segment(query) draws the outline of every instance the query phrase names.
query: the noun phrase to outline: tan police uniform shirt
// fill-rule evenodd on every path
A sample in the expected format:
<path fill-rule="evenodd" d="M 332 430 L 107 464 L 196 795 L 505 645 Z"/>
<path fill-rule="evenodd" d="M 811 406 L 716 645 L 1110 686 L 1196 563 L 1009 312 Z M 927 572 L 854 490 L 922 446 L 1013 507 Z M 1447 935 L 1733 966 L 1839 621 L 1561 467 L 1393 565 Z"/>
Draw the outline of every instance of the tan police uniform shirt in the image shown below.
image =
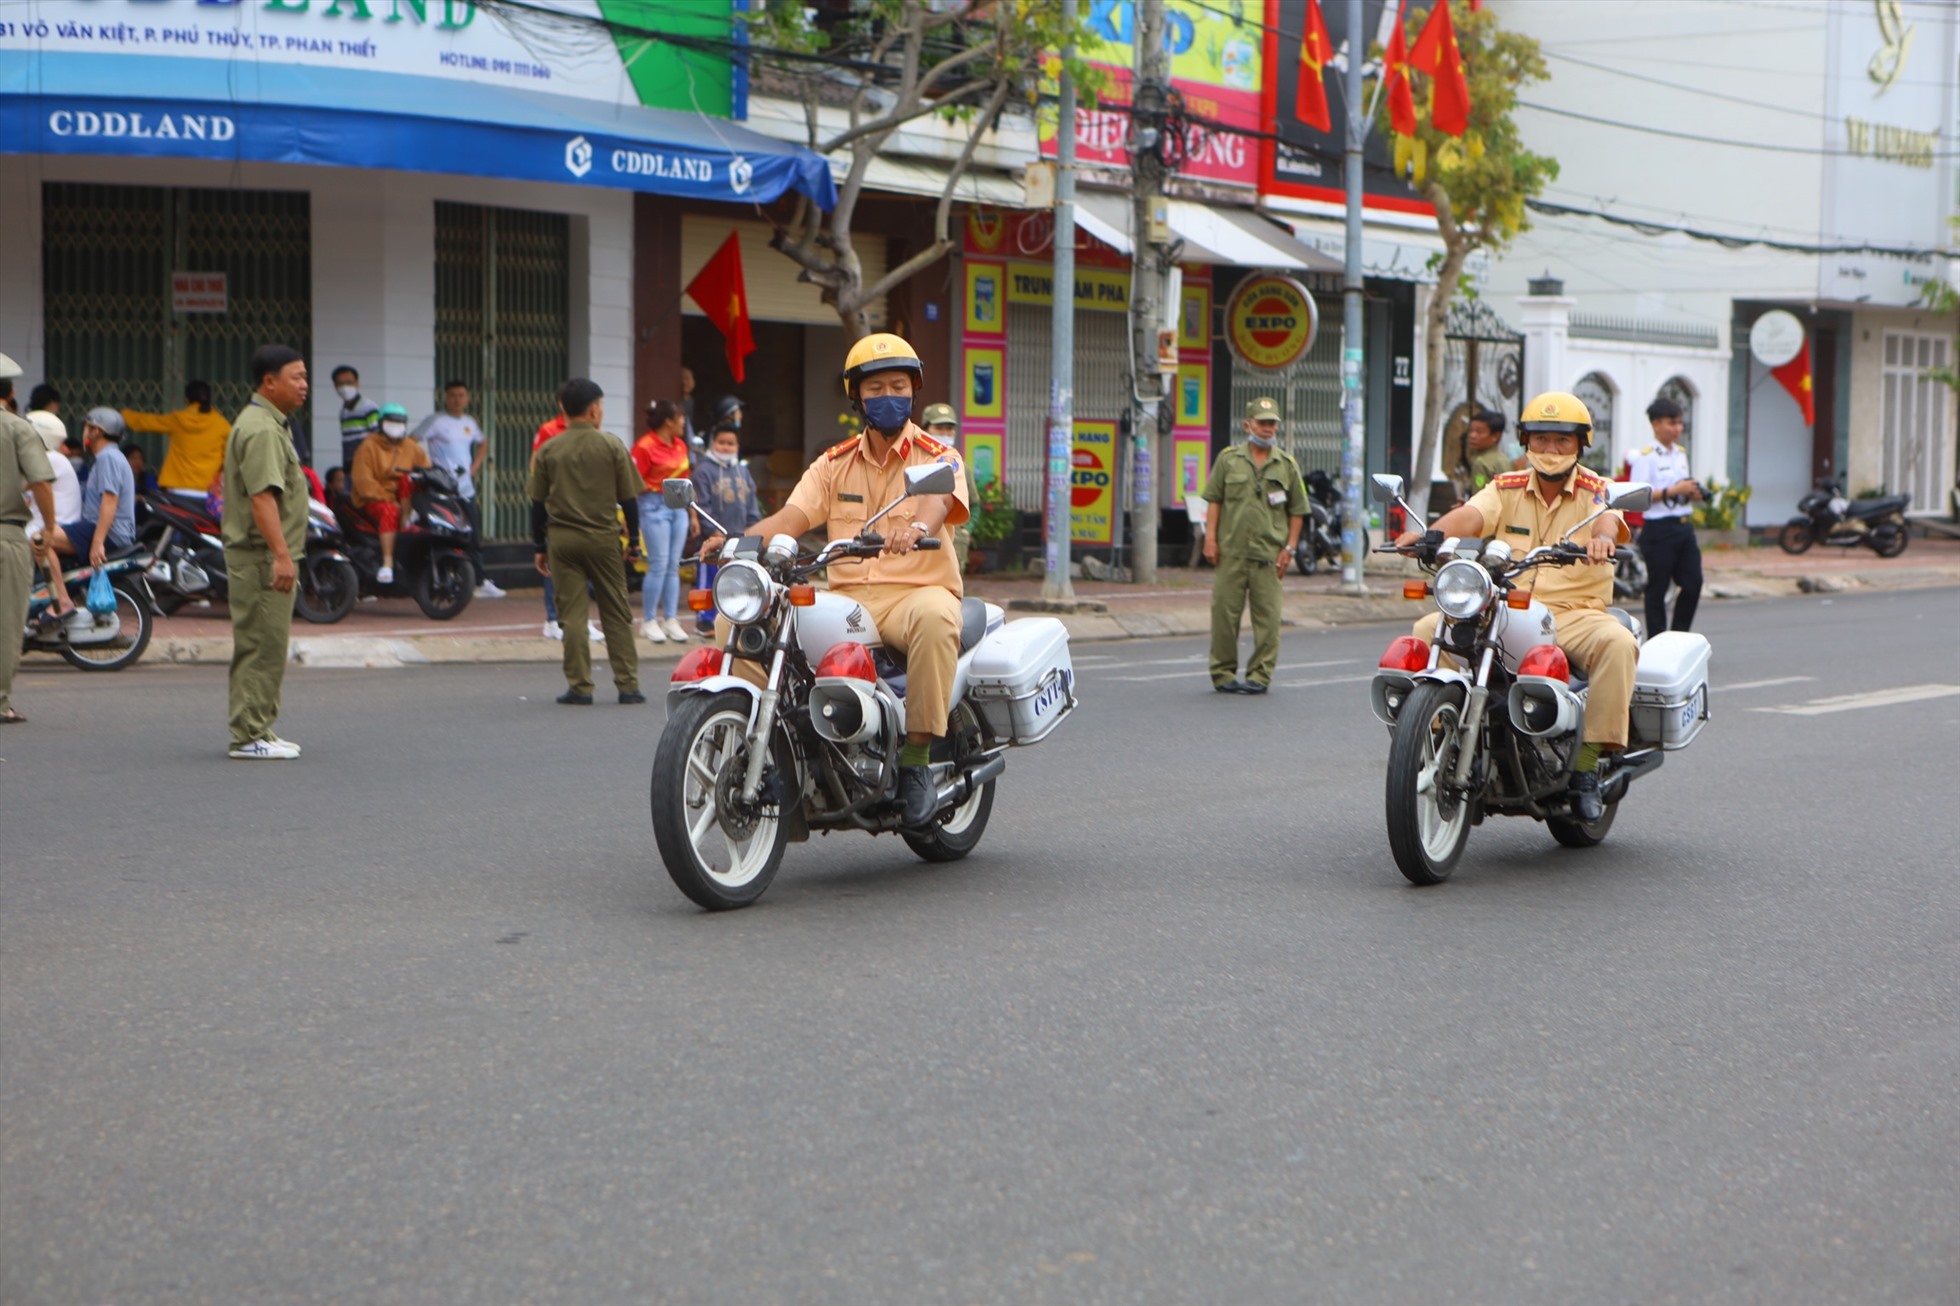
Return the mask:
<path fill-rule="evenodd" d="M 968 487 L 960 454 L 909 422 L 898 440 L 891 445 L 882 464 L 871 456 L 868 432 L 833 447 L 808 468 L 786 502 L 803 512 L 813 526 L 822 526 L 832 540 L 856 536 L 867 519 L 903 493 L 905 468 L 936 463 L 952 464 L 957 473 L 945 527 L 958 526 L 969 519 Z M 942 586 L 957 596 L 964 592 L 956 558 L 949 544 L 937 550 L 915 550 L 905 555 L 834 561 L 828 566 L 831 585 L 840 587 L 873 584 Z M 889 539 L 901 530 L 913 532 L 914 501 L 907 499 L 880 520 L 875 528 Z"/>
<path fill-rule="evenodd" d="M 1510 471 L 1494 478 L 1471 498 L 1468 505 L 1482 516 L 1484 534 L 1505 541 L 1517 556 L 1539 546 L 1553 544 L 1606 503 L 1607 481 L 1584 466 L 1577 466 L 1549 505 L 1539 496 L 1536 471 Z M 1604 611 L 1611 599 L 1614 570 L 1611 566 L 1576 564 L 1560 566 L 1540 566 L 1527 582 L 1537 598 L 1551 608 L 1592 608 Z M 1616 540 L 1624 542 L 1629 535 L 1620 514 L 1609 511 L 1606 515 L 1617 527 Z M 1585 543 L 1582 535 L 1573 542 Z"/>

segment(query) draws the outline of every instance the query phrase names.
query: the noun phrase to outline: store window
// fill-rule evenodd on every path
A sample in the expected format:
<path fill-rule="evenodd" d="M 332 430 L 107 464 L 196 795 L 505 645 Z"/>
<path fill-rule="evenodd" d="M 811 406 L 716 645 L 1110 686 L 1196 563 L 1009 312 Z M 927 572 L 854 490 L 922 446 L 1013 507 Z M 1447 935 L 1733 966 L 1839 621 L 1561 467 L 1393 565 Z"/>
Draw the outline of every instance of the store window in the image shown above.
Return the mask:
<path fill-rule="evenodd" d="M 1584 466 L 1609 477 L 1618 466 L 1619 455 L 1614 442 L 1614 412 L 1618 390 L 1609 377 L 1599 372 L 1592 372 L 1581 378 L 1571 391 L 1587 408 L 1592 416 L 1593 426 L 1591 446 L 1580 458 Z"/>
<path fill-rule="evenodd" d="M 1881 407 L 1884 491 L 1910 496 L 1910 513 L 1944 512 L 1947 487 L 1954 485 L 1954 448 L 1951 440 L 1953 391 L 1929 373 L 1950 367 L 1949 339 L 1942 335 L 1887 330 L 1883 345 Z M 1855 486 L 1853 492 L 1870 487 Z"/>

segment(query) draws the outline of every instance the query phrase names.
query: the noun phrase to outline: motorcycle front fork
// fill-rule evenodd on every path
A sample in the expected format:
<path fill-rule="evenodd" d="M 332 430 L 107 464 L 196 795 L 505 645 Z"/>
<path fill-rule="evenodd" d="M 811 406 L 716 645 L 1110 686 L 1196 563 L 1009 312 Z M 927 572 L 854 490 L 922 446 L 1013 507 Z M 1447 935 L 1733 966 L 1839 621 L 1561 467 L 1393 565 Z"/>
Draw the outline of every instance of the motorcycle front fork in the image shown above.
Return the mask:
<path fill-rule="evenodd" d="M 1458 791 L 1469 785 L 1477 753 L 1477 746 L 1489 697 L 1488 681 L 1494 656 L 1494 649 L 1486 645 L 1482 653 L 1475 679 L 1467 694 L 1459 736 L 1459 743 L 1453 782 Z"/>

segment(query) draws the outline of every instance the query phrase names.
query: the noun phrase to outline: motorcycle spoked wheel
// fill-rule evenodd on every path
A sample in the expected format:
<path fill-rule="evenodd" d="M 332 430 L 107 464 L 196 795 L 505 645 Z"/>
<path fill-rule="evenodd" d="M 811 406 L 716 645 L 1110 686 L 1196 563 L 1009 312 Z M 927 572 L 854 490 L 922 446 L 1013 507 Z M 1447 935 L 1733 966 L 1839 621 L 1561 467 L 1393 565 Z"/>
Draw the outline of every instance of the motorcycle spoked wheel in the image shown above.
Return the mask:
<path fill-rule="evenodd" d="M 1397 717 L 1389 757 L 1386 782 L 1386 822 L 1391 850 L 1399 868 L 1408 880 L 1419 885 L 1437 885 L 1448 879 L 1466 843 L 1471 822 L 1469 803 L 1447 796 L 1442 779 L 1456 764 L 1464 690 L 1459 686 L 1424 681 L 1412 690 Z"/>
<path fill-rule="evenodd" d="M 1780 548 L 1787 553 L 1794 555 L 1800 554 L 1808 550 L 1815 541 L 1815 530 L 1808 518 L 1797 518 L 1787 522 L 1778 535 L 1778 543 Z"/>
<path fill-rule="evenodd" d="M 438 555 L 429 559 L 428 565 L 418 570 L 413 580 L 413 599 L 427 618 L 440 621 L 452 619 L 467 608 L 473 596 L 473 571 L 467 559 L 456 555 Z"/>
<path fill-rule="evenodd" d="M 1904 527 L 1894 523 L 1883 523 L 1872 530 L 1869 539 L 1870 546 L 1878 556 L 1885 558 L 1897 557 L 1905 551 L 1910 537 Z"/>
<path fill-rule="evenodd" d="M 153 621 L 148 604 L 121 580 L 112 578 L 112 588 L 116 602 L 115 616 L 119 623 L 118 633 L 110 642 L 76 645 L 64 639 L 59 648 L 60 655 L 74 667 L 88 671 L 119 671 L 136 662 L 146 649 L 153 631 Z"/>
<path fill-rule="evenodd" d="M 351 612 L 359 597 L 359 576 L 350 562 L 322 557 L 302 561 L 294 611 L 303 619 L 314 624 L 331 624 L 339 622 Z"/>
<path fill-rule="evenodd" d="M 780 868 L 788 833 L 782 819 L 782 746 L 775 742 L 757 802 L 744 809 L 738 794 L 746 764 L 750 701 L 746 693 L 731 691 L 714 695 L 685 695 L 671 713 L 658 745 L 651 780 L 651 817 L 657 845 L 672 882 L 691 900 L 706 910 L 728 910 L 752 905 L 767 888 Z"/>
<path fill-rule="evenodd" d="M 1597 821 L 1585 822 L 1576 818 L 1564 819 L 1548 818 L 1546 823 L 1556 841 L 1562 846 L 1572 848 L 1587 848 L 1596 846 L 1604 841 L 1614 822 L 1620 800 L 1625 794 L 1627 786 L 1624 782 L 1616 787 L 1610 776 L 1603 785 L 1604 802 L 1602 815 Z"/>
<path fill-rule="evenodd" d="M 924 831 L 899 830 L 904 842 L 920 857 L 928 862 L 945 863 L 962 860 L 979 842 L 989 821 L 994 799 L 996 781 L 988 781 L 957 806 L 943 813 Z M 951 733 L 979 739 L 979 730 L 971 706 L 963 702 L 955 707 L 950 724 Z"/>

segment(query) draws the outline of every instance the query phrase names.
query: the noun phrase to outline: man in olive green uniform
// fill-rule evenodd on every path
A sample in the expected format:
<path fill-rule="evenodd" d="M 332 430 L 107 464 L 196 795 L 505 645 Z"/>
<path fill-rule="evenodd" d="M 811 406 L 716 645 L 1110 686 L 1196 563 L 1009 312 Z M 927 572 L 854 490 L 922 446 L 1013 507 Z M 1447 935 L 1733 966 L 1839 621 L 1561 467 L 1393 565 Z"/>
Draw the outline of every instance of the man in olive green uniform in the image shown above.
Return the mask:
<path fill-rule="evenodd" d="M 638 546 L 638 496 L 646 488 L 621 441 L 603 431 L 603 391 L 587 378 L 573 378 L 559 390 L 560 405 L 568 420 L 565 431 L 537 449 L 528 486 L 537 571 L 553 580 L 564 634 L 562 663 L 569 690 L 555 701 L 569 705 L 591 705 L 592 691 L 587 582 L 596 598 L 619 703 L 645 703 L 639 688 L 638 656 L 619 545 L 615 506 L 623 509 L 630 542 Z"/>
<path fill-rule="evenodd" d="M 959 449 L 959 432 L 955 410 L 948 403 L 930 405 L 924 412 L 921 425 L 928 434 L 950 448 Z M 951 541 L 959 571 L 963 574 L 967 571 L 971 537 L 970 525 L 964 522 L 951 530 Z M 969 503 L 977 505 L 979 501 L 978 490 L 971 462 L 965 459 L 962 449 Z"/>
<path fill-rule="evenodd" d="M 1469 477 L 1469 490 L 1472 495 L 1484 488 L 1491 480 L 1512 470 L 1512 460 L 1502 451 L 1501 442 L 1506 426 L 1505 415 L 1493 410 L 1482 410 L 1470 420 L 1466 436 L 1466 461 Z"/>
<path fill-rule="evenodd" d="M 12 708 L 10 695 L 20 658 L 33 574 L 33 552 L 25 532 L 29 517 L 25 496 L 31 493 L 45 523 L 55 522 L 51 483 L 54 477 L 41 436 L 30 423 L 0 406 L 0 724 L 24 723 L 27 719 Z M 0 402 L 10 398 L 21 368 L 10 358 L 0 353 Z"/>
<path fill-rule="evenodd" d="M 1211 618 L 1210 676 L 1218 693 L 1266 694 L 1277 665 L 1281 611 L 1281 579 L 1291 559 L 1308 508 L 1301 471 L 1291 455 L 1275 447 L 1280 411 L 1272 398 L 1258 398 L 1248 404 L 1244 424 L 1247 443 L 1229 447 L 1219 455 L 1203 497 L 1208 502 L 1203 556 L 1216 567 Z M 1239 625 L 1249 599 L 1255 644 L 1243 680 L 1237 678 Z"/>
<path fill-rule="evenodd" d="M 222 474 L 223 502 L 222 524 L 234 642 L 229 678 L 231 758 L 243 760 L 288 760 L 299 757 L 300 747 L 275 733 L 289 648 L 297 579 L 296 560 L 303 551 L 308 512 L 308 489 L 292 429 L 291 415 L 305 404 L 310 389 L 306 364 L 296 349 L 268 344 L 255 352 L 250 363 L 256 391 L 235 420 L 227 440 Z"/>

